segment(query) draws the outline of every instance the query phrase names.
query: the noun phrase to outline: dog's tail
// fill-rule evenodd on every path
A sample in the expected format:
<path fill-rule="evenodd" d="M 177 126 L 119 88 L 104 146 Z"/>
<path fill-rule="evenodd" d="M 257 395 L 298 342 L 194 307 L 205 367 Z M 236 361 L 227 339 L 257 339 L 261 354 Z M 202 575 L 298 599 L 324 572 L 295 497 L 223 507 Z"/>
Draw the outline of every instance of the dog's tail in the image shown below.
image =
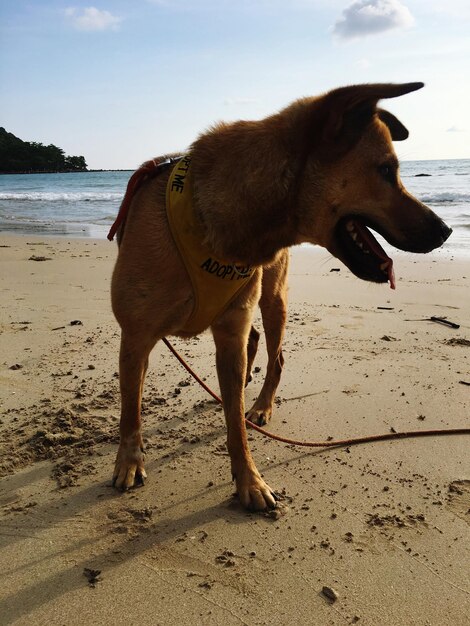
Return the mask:
<path fill-rule="evenodd" d="M 112 241 L 118 229 L 124 225 L 131 202 L 136 192 L 145 180 L 152 178 L 162 170 L 164 166 L 170 165 L 176 162 L 178 158 L 157 157 L 144 163 L 139 169 L 134 172 L 128 182 L 126 191 L 117 216 L 107 236 L 108 240 Z"/>

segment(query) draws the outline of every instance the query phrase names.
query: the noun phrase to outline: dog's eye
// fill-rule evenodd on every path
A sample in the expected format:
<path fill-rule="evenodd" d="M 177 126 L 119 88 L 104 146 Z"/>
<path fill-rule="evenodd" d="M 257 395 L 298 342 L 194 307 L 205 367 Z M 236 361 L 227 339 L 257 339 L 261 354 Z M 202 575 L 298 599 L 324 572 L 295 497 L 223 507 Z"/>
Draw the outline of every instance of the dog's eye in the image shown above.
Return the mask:
<path fill-rule="evenodd" d="M 379 172 L 383 179 L 390 183 L 390 184 L 394 184 L 396 181 L 396 171 L 394 167 L 389 164 L 383 164 L 378 168 Z"/>

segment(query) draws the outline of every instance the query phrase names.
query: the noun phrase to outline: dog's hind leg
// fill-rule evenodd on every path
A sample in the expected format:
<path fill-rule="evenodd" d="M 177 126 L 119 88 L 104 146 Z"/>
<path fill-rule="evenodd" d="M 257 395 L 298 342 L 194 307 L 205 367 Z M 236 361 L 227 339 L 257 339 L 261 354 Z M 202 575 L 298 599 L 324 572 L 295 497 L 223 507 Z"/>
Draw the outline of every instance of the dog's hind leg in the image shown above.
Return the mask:
<path fill-rule="evenodd" d="M 120 434 L 120 442 L 113 475 L 113 485 L 122 490 L 126 490 L 135 485 L 143 484 L 146 477 L 144 466 L 144 453 L 141 429 L 141 400 L 145 375 L 148 365 L 148 357 L 157 340 L 147 336 L 143 337 L 141 333 L 133 335 L 123 331 L 121 336 L 120 365 L 121 409 Z"/>
<path fill-rule="evenodd" d="M 287 313 L 287 277 L 289 261 L 288 252 L 284 251 L 274 264 L 263 269 L 262 293 L 259 305 L 261 310 L 266 339 L 268 357 L 267 372 L 262 389 L 255 403 L 246 415 L 247 419 L 260 426 L 265 424 L 271 419 L 275 395 L 280 379 L 284 362 L 282 350 L 282 345 Z"/>
<path fill-rule="evenodd" d="M 248 446 L 244 415 L 244 387 L 247 365 L 247 346 L 252 310 L 247 308 L 236 308 L 231 307 L 211 326 L 216 348 L 216 358 L 217 370 L 227 426 L 227 445 L 231 461 L 232 475 L 236 482 L 237 490 L 241 503 L 250 510 L 262 510 L 275 507 L 276 503 L 275 496 L 270 488 L 261 477 L 254 463 Z"/>
<path fill-rule="evenodd" d="M 247 366 L 246 375 L 245 386 L 249 384 L 252 380 L 252 369 L 255 357 L 257 352 L 260 335 L 260 333 L 256 330 L 254 326 L 251 326 L 247 346 Z"/>

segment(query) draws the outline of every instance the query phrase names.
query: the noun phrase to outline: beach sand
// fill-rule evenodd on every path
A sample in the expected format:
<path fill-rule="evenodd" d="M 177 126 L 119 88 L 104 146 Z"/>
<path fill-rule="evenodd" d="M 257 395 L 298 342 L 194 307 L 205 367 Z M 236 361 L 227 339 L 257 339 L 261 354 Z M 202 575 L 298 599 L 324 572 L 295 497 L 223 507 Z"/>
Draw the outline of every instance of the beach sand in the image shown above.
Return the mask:
<path fill-rule="evenodd" d="M 346 448 L 309 450 L 280 444 L 251 431 L 250 445 L 259 470 L 283 498 L 276 514 L 250 514 L 242 510 L 233 495 L 222 410 L 192 380 L 162 344 L 153 351 L 146 383 L 143 414 L 149 479 L 146 486 L 120 495 L 110 485 L 117 441 L 119 406 L 117 367 L 119 331 L 109 306 L 109 282 L 117 247 L 103 240 L 2 236 L 0 240 L 0 343 L 0 449 L 1 561 L 0 620 L 1 624 L 146 624 L 283 625 L 287 624 L 458 625 L 469 624 L 470 438 L 464 435 L 380 442 Z M 270 431 L 295 439 L 322 440 L 418 429 L 468 427 L 470 410 L 470 261 L 439 252 L 424 256 L 396 254 L 397 291 L 363 282 L 323 251 L 296 249 L 292 256 L 284 370 Z M 195 340 L 172 342 L 209 385 L 217 391 L 212 338 L 208 332 Z M 261 387 L 266 362 L 263 340 L 255 366 L 259 368 L 246 392 L 248 405 Z M 422 319 L 442 315 L 461 325 L 458 330 Z M 322 594 L 323 587 L 334 589 L 334 602 Z"/>

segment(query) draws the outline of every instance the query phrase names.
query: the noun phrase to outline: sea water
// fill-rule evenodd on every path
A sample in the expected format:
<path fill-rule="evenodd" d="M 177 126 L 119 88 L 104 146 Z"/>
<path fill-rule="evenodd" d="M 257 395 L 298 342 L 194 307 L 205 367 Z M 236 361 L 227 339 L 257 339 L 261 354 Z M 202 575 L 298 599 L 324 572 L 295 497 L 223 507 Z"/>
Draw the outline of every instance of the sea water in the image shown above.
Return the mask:
<path fill-rule="evenodd" d="M 104 238 L 115 218 L 132 171 L 100 171 L 96 172 L 41 174 L 0 175 L 0 233 L 36 234 L 74 237 L 79 236 Z M 410 192 L 434 210 L 454 231 L 445 246 L 449 251 L 470 253 L 470 159 L 456 160 L 406 161 L 401 163 L 401 176 L 404 184 Z"/>
<path fill-rule="evenodd" d="M 87 236 L 104 238 L 118 211 L 128 180 L 133 172 L 127 171 L 101 171 L 69 173 L 0 175 L 0 232 L 12 232 L 20 234 L 39 234 L 55 236 Z"/>
<path fill-rule="evenodd" d="M 444 246 L 450 250 L 470 253 L 470 159 L 454 160 L 410 161 L 401 163 L 400 169 L 402 181 L 408 191 L 429 207 L 436 213 L 453 229 L 453 233 Z"/>

